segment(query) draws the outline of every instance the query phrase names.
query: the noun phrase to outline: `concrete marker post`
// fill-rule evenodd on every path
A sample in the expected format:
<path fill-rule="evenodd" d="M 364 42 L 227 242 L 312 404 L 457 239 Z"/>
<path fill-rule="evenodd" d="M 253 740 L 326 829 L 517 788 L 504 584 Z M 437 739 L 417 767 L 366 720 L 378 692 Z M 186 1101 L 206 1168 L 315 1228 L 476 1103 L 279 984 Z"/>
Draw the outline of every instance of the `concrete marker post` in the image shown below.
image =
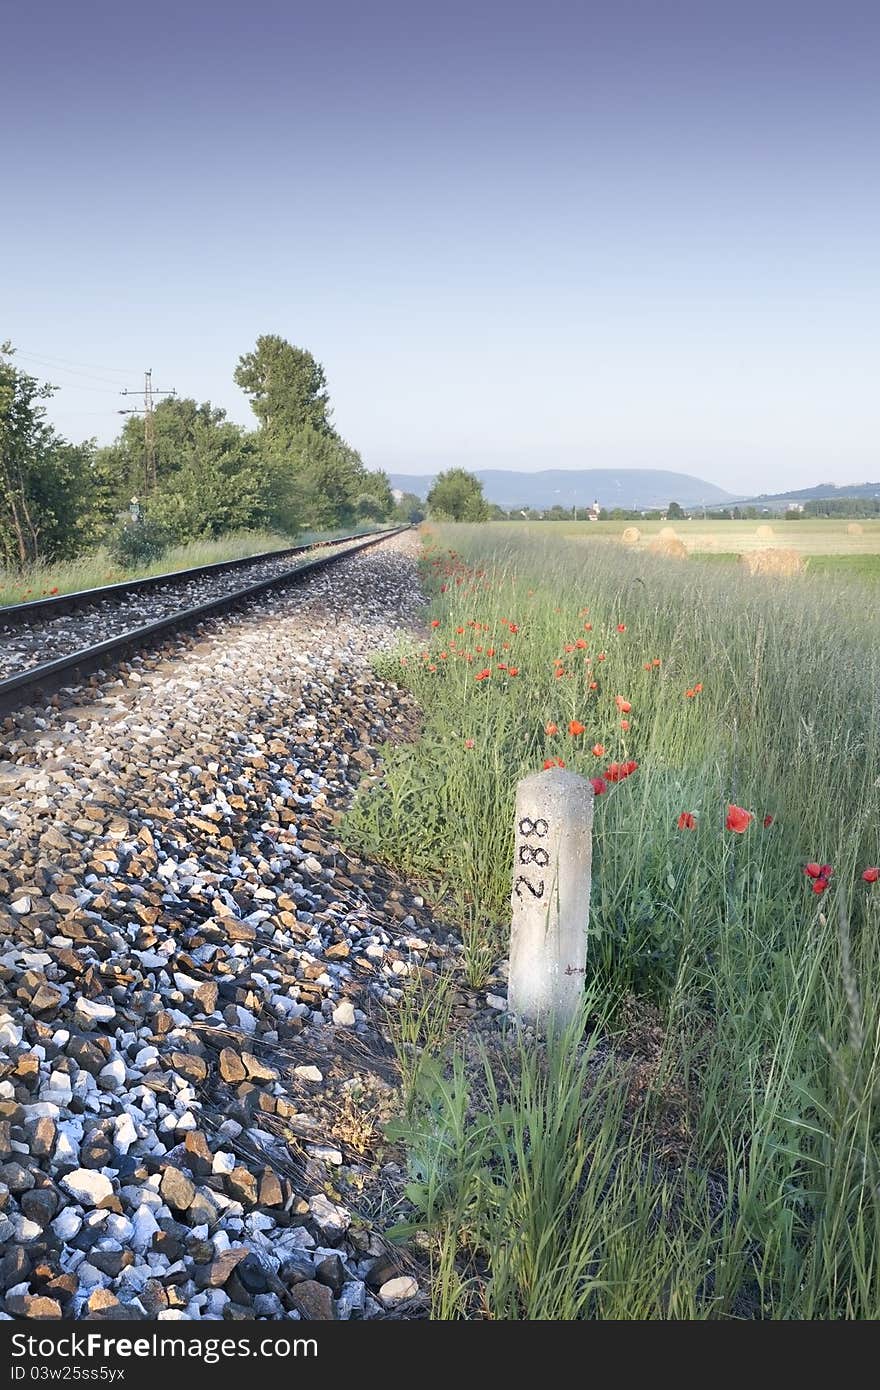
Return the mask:
<path fill-rule="evenodd" d="M 517 787 L 508 1009 L 523 1023 L 564 1027 L 576 1018 L 581 1006 L 584 987 L 591 882 L 593 789 L 587 779 L 566 770 L 554 769 L 524 777 Z"/>

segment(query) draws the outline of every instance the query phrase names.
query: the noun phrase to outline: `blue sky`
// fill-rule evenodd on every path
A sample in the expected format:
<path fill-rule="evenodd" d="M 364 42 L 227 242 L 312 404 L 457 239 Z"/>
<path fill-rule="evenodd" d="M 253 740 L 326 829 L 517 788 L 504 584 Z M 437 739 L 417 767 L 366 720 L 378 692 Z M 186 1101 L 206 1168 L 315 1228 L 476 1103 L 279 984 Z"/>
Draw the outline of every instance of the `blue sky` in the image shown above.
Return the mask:
<path fill-rule="evenodd" d="M 242 424 L 253 418 L 231 375 L 260 332 L 276 332 L 313 351 L 326 368 L 338 427 L 373 467 L 424 473 L 440 467 L 667 467 L 695 473 L 737 492 L 880 478 L 878 364 L 880 197 L 876 175 L 880 114 L 880 6 L 858 2 L 676 0 L 522 3 L 258 0 L 228 10 L 199 1 L 149 6 L 49 3 L 6 8 L 0 67 L 5 133 L 0 215 L 0 333 L 21 349 L 20 364 L 60 385 L 51 416 L 68 436 L 111 439 L 120 424 L 118 385 L 136 386 L 151 365 L 156 384 L 224 406 Z"/>

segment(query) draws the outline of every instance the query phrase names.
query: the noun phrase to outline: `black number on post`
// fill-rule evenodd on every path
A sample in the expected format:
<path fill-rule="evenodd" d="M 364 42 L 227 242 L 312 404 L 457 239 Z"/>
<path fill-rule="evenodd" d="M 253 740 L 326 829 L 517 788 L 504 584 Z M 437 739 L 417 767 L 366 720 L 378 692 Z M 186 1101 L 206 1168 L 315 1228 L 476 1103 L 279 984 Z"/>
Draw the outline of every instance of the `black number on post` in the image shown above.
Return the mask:
<path fill-rule="evenodd" d="M 539 899 L 543 897 L 545 885 L 543 879 L 536 888 L 525 876 L 521 875 L 517 877 L 515 885 L 515 892 L 518 897 L 523 896 L 519 885 L 525 885 L 526 888 L 533 897 Z"/>
<path fill-rule="evenodd" d="M 522 864 L 527 864 L 534 863 L 541 867 L 545 867 L 549 862 L 549 853 L 541 847 L 534 848 L 528 845 L 521 845 L 518 852 L 519 862 Z"/>
<path fill-rule="evenodd" d="M 523 817 L 519 823 L 519 832 L 522 836 L 527 837 L 534 835 L 541 837 L 545 837 L 548 833 L 549 828 L 547 820 L 543 818 L 539 818 L 534 820 L 528 817 Z"/>

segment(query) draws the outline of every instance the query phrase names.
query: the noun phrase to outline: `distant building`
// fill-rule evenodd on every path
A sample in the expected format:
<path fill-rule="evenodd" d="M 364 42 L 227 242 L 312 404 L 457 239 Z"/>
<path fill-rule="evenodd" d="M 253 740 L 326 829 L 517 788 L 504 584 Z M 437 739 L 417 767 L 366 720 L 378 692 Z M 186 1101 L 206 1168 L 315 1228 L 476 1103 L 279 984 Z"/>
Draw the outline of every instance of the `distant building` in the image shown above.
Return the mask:
<path fill-rule="evenodd" d="M 594 500 L 594 501 L 588 512 L 588 520 L 592 522 L 598 522 L 601 508 L 598 500 Z"/>
<path fill-rule="evenodd" d="M 392 488 L 391 493 L 394 502 L 399 505 L 402 501 L 405 494 L 400 488 Z"/>

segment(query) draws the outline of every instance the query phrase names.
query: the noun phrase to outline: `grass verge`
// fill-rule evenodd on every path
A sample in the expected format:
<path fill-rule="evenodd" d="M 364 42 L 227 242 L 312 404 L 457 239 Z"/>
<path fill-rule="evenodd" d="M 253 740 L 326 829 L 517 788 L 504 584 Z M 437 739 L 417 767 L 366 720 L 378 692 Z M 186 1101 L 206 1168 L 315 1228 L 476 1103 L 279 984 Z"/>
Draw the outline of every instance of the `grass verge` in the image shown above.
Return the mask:
<path fill-rule="evenodd" d="M 515 781 L 552 758 L 605 783 L 598 797 L 584 1041 L 474 1043 L 421 1010 L 409 1036 L 424 1052 L 407 1074 L 408 1104 L 399 1129 L 409 1148 L 413 1221 L 432 1245 L 436 1317 L 622 1317 L 873 1318 L 880 1314 L 880 884 L 862 875 L 880 861 L 880 662 L 868 589 L 805 576 L 775 581 L 596 547 L 552 545 L 456 527 L 431 538 L 423 575 L 434 599 L 425 638 L 382 660 L 385 673 L 415 690 L 425 715 L 421 740 L 389 750 L 384 777 L 358 798 L 346 825 L 357 846 L 419 876 L 462 925 L 468 978 L 476 986 L 506 946 Z M 636 995 L 657 1011 L 649 1066 L 642 1039 L 627 1042 L 616 1001 Z M 743 829 L 730 828 L 730 805 L 746 813 Z"/>

